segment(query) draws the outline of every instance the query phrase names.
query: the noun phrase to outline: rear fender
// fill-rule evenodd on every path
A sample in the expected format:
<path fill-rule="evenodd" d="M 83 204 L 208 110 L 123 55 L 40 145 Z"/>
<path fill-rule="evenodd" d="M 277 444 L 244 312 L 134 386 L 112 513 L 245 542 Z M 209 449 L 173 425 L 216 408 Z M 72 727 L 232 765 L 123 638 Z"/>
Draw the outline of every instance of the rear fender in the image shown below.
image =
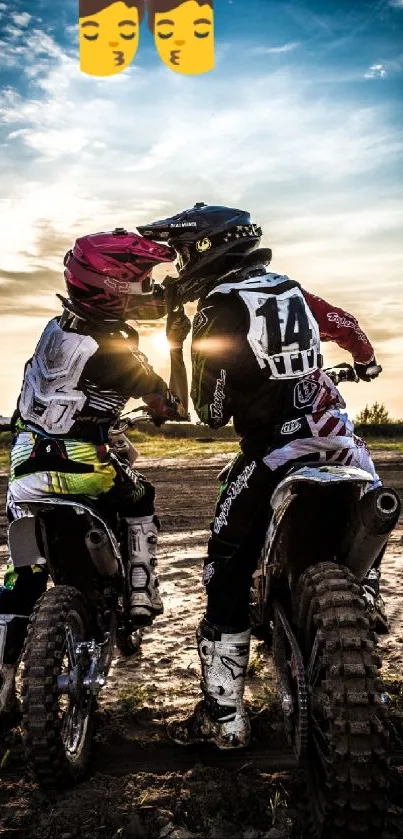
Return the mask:
<path fill-rule="evenodd" d="M 302 484 L 313 484 L 320 485 L 325 488 L 332 484 L 333 485 L 343 483 L 355 483 L 361 487 L 361 495 L 372 487 L 374 482 L 373 477 L 370 473 L 357 467 L 328 465 L 314 467 L 310 466 L 304 466 L 288 474 L 277 486 L 271 498 L 271 506 L 275 515 L 278 508 L 282 506 L 288 497 L 297 493 Z"/>
<path fill-rule="evenodd" d="M 47 558 L 43 556 L 43 551 L 38 543 L 37 530 L 37 520 L 41 513 L 47 513 L 64 507 L 74 511 L 78 515 L 87 515 L 92 523 L 105 531 L 110 541 L 114 553 L 120 564 L 121 557 L 118 543 L 114 533 L 101 516 L 96 513 L 92 508 L 84 504 L 53 498 L 48 500 L 41 499 L 40 501 L 24 500 L 18 502 L 18 506 L 24 511 L 24 516 L 13 521 L 9 527 L 9 543 L 10 555 L 15 567 L 20 567 L 45 563 Z"/>
<path fill-rule="evenodd" d="M 271 502 L 273 513 L 266 537 L 264 557 L 266 575 L 273 567 L 286 573 L 291 589 L 300 575 L 308 566 L 320 561 L 334 561 L 339 552 L 355 504 L 363 494 L 373 487 L 374 482 L 371 473 L 355 467 L 325 466 L 303 466 L 296 469 L 282 480 L 272 495 Z"/>

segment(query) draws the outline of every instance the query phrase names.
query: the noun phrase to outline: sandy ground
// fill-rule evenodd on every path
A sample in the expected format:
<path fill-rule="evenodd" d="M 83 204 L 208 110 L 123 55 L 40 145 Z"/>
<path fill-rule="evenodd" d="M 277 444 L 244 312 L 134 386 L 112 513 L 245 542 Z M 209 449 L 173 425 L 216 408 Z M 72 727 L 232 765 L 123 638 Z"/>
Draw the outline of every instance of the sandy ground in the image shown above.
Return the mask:
<path fill-rule="evenodd" d="M 76 839 L 270 839 L 303 837 L 303 823 L 297 806 L 301 798 L 301 781 L 284 736 L 270 660 L 265 660 L 258 642 L 254 641 L 246 695 L 252 717 L 252 743 L 247 751 L 228 756 L 207 748 L 184 749 L 171 745 L 165 735 L 165 719 L 191 707 L 199 696 L 199 671 L 194 629 L 203 613 L 204 595 L 200 580 L 203 556 L 209 532 L 208 527 L 217 493 L 217 474 L 226 459 L 221 456 L 200 461 L 140 459 L 138 467 L 157 487 L 157 508 L 163 527 L 159 542 L 160 581 L 166 613 L 145 632 L 141 653 L 132 658 L 115 657 L 106 689 L 102 692 L 90 778 L 75 790 L 45 796 L 26 772 L 17 731 L 3 747 L 2 783 L 0 789 L 0 836 L 9 839 Z M 403 576 L 401 566 L 403 547 L 403 521 L 391 539 L 383 567 L 383 590 L 392 622 L 392 634 L 381 642 L 385 677 L 401 679 L 394 692 L 403 698 L 403 682 L 400 675 L 403 656 Z M 403 837 L 402 787 L 400 769 L 392 769 L 390 824 L 385 838 Z M 383 453 L 377 461 L 382 480 L 403 493 L 403 458 Z M 392 735 L 394 748 L 403 749 L 403 726 L 398 708 L 393 714 Z M 5 519 L 0 518 L 0 562 L 6 560 Z M 0 476 L 0 495 L 4 498 L 7 476 Z"/>

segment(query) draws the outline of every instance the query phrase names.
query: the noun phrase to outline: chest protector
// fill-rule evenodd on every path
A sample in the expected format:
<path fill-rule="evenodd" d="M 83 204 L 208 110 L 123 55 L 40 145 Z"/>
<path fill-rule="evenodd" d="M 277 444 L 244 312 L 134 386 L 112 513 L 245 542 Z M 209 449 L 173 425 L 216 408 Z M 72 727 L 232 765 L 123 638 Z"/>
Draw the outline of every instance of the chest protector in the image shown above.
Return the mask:
<path fill-rule="evenodd" d="M 87 397 L 85 393 L 78 389 L 78 384 L 88 359 L 98 350 L 98 343 L 89 335 L 80 335 L 74 332 L 68 333 L 62 330 L 56 320 L 52 320 L 47 325 L 39 341 L 33 357 L 26 367 L 19 405 L 20 414 L 24 420 L 38 425 L 50 434 L 60 435 L 68 433 L 74 424 L 75 418 L 85 404 Z"/>
<path fill-rule="evenodd" d="M 247 309 L 249 316 L 249 328 L 246 338 L 260 368 L 268 378 L 279 380 L 301 378 L 320 368 L 323 362 L 320 353 L 320 337 L 318 325 L 306 302 L 300 287 L 286 276 L 268 273 L 261 276 L 249 278 L 239 282 L 225 283 L 217 287 L 208 295 L 235 293 Z"/>

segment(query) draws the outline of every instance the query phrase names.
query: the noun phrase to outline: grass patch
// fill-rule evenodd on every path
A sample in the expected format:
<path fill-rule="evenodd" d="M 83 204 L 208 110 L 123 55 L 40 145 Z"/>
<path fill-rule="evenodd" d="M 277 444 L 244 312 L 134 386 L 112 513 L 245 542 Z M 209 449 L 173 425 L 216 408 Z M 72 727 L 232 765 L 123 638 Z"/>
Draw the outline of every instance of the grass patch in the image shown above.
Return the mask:
<path fill-rule="evenodd" d="M 10 466 L 10 459 L 9 450 L 7 449 L 0 449 L 0 469 L 5 470 L 9 470 Z"/>
<path fill-rule="evenodd" d="M 398 453 L 403 451 L 403 440 L 392 440 L 384 438 L 375 438 L 371 439 L 367 438 L 365 441 L 367 445 L 370 450 L 392 451 Z"/>
<path fill-rule="evenodd" d="M 264 659 L 258 654 L 257 654 L 251 658 L 247 670 L 247 675 L 252 678 L 259 676 L 262 672 L 264 668 Z"/>
<path fill-rule="evenodd" d="M 137 443 L 137 441 L 133 440 L 134 445 L 138 447 L 141 457 L 166 458 L 197 458 L 202 459 L 221 454 L 230 456 L 238 451 L 239 446 L 237 442 L 225 441 L 203 442 L 190 439 L 150 438 L 146 441 Z"/>
<path fill-rule="evenodd" d="M 147 686 L 141 685 L 136 685 L 123 688 L 118 692 L 118 701 L 121 709 L 127 714 L 133 715 L 142 709 L 145 705 L 149 696 L 149 690 Z"/>
<path fill-rule="evenodd" d="M 384 681 L 385 692 L 387 693 L 392 708 L 401 714 L 403 713 L 403 680 L 400 674 L 395 674 L 387 677 Z"/>
<path fill-rule="evenodd" d="M 228 455 L 228 459 L 239 450 L 238 440 L 211 440 L 211 438 L 202 439 L 155 436 L 139 431 L 132 431 L 129 435 L 134 445 L 139 451 L 141 459 L 139 464 L 141 469 L 141 460 L 145 458 L 170 458 L 203 459 L 218 455 Z M 366 442 L 370 450 L 403 453 L 403 439 L 373 438 L 367 438 Z M 9 433 L 1 433 L 0 438 L 0 469 L 7 472 L 9 468 L 9 455 L 10 437 Z"/>
<path fill-rule="evenodd" d="M 133 432 L 130 436 L 134 444 L 138 449 L 142 457 L 171 458 L 179 457 L 186 458 L 207 458 L 215 455 L 226 454 L 230 457 L 239 450 L 239 444 L 237 440 L 218 440 L 212 441 L 208 439 L 204 441 L 188 438 L 169 438 L 161 436 L 152 436 L 142 432 Z M 403 453 L 403 439 L 394 440 L 385 438 L 374 438 L 365 440 L 370 450 L 387 451 Z"/>
<path fill-rule="evenodd" d="M 274 788 L 273 793 L 269 797 L 269 803 L 272 819 L 272 824 L 275 825 L 279 820 L 280 811 L 288 808 L 289 791 L 285 787 L 281 780 Z"/>

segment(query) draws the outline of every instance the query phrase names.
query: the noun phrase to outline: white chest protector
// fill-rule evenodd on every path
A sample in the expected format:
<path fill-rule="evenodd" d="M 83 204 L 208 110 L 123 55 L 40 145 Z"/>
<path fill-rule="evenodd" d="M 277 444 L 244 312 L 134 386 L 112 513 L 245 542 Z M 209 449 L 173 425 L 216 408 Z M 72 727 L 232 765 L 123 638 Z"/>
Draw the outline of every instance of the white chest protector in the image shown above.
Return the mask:
<path fill-rule="evenodd" d="M 321 364 L 319 327 L 298 285 L 293 285 L 287 276 L 268 273 L 264 275 L 250 278 L 238 283 L 234 282 L 224 283 L 209 293 L 208 297 L 215 293 L 226 294 L 235 291 L 248 309 L 250 321 L 247 340 L 255 356 L 259 367 L 266 372 L 269 378 L 280 379 L 300 378 L 316 370 Z M 286 290 L 277 292 L 277 288 L 283 285 L 288 286 Z"/>
<path fill-rule="evenodd" d="M 19 403 L 19 408 L 22 418 L 41 427 L 49 434 L 62 435 L 68 433 L 74 424 L 75 418 L 86 402 L 87 395 L 76 388 L 88 359 L 98 350 L 98 344 L 91 336 L 64 332 L 55 320 L 51 320 L 47 325 L 40 339 L 31 362 L 27 365 Z"/>

